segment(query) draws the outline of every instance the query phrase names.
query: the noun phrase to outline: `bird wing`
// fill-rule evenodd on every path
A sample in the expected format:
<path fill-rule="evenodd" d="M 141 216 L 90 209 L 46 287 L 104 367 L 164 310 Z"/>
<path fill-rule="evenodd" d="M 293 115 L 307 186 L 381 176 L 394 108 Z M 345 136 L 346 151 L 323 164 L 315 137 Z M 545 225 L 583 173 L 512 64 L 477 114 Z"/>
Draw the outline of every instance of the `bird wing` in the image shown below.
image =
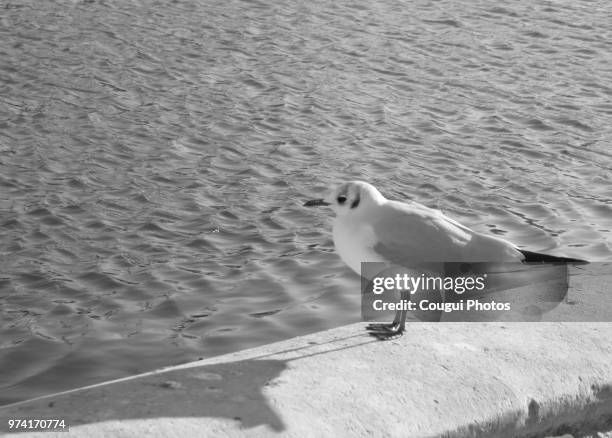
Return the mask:
<path fill-rule="evenodd" d="M 395 264 L 410 267 L 422 262 L 464 262 L 521 261 L 521 255 L 517 248 L 511 243 L 499 238 L 477 233 L 446 216 L 441 212 L 415 203 L 411 204 L 389 201 L 381 206 L 372 226 L 377 240 L 372 249 L 383 258 Z"/>

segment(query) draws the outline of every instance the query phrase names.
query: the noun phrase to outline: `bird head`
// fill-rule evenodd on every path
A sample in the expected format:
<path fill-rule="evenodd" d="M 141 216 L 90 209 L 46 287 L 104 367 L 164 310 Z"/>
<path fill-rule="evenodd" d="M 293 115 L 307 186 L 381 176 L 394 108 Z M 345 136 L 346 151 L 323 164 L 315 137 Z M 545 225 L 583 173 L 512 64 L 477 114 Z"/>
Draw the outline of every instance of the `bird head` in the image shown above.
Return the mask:
<path fill-rule="evenodd" d="M 381 193 L 373 186 L 365 182 L 359 181 L 351 181 L 342 183 L 332 188 L 324 198 L 309 200 L 303 205 L 308 207 L 317 206 L 329 206 L 339 217 L 359 214 L 373 206 L 380 205 L 385 199 Z"/>

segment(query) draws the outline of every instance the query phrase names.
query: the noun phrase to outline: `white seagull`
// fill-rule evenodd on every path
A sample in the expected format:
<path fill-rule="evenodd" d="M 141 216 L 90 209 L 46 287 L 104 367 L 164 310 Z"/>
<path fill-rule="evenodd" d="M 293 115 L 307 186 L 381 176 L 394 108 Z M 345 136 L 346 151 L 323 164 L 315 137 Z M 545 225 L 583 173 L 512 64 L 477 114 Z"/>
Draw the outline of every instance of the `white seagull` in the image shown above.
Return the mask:
<path fill-rule="evenodd" d="M 355 272 L 361 276 L 361 262 L 378 262 L 412 268 L 430 263 L 459 262 L 503 262 L 586 263 L 585 261 L 522 250 L 512 243 L 498 237 L 477 232 L 444 215 L 441 211 L 429 208 L 416 202 L 400 202 L 386 199 L 374 186 L 362 181 L 352 181 L 339 184 L 325 198 L 307 201 L 303 206 L 330 206 L 336 215 L 333 225 L 333 238 L 336 249 L 343 261 Z M 380 339 L 401 335 L 405 327 L 406 312 L 398 312 L 392 324 L 373 324 L 367 327 Z"/>

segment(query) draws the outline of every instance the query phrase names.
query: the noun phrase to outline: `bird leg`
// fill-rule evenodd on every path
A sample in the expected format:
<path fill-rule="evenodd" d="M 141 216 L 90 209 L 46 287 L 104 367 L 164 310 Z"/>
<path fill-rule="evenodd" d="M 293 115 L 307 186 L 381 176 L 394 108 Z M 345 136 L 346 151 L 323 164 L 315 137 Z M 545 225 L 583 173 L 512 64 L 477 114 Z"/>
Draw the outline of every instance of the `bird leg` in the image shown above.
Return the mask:
<path fill-rule="evenodd" d="M 407 310 L 397 310 L 393 322 L 386 324 L 369 324 L 366 328 L 371 336 L 373 336 L 380 340 L 387 340 L 402 336 L 405 330 L 405 325 L 407 314 Z M 401 291 L 401 300 L 408 300 L 410 296 L 409 292 L 405 291 Z"/>
<path fill-rule="evenodd" d="M 405 328 L 405 319 L 407 314 L 407 310 L 401 310 L 396 313 L 396 316 L 391 324 L 379 324 L 380 329 L 377 330 L 368 328 L 370 335 L 375 337 L 379 340 L 387 340 L 396 338 L 403 335 Z"/>

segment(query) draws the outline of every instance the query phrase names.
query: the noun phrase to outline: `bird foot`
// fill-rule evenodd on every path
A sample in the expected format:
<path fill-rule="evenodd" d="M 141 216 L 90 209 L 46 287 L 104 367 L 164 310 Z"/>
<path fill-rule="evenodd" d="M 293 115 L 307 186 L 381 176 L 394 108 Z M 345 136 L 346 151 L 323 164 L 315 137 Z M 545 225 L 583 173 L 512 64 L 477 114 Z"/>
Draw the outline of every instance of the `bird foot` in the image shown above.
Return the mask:
<path fill-rule="evenodd" d="M 391 323 L 378 323 L 374 324 L 370 324 L 366 326 L 366 330 L 371 331 L 377 331 L 390 330 L 397 326 L 397 324 Z"/>
<path fill-rule="evenodd" d="M 391 324 L 371 324 L 366 327 L 370 335 L 380 340 L 388 340 L 397 338 L 403 335 L 405 329 L 399 324 L 389 323 Z"/>

